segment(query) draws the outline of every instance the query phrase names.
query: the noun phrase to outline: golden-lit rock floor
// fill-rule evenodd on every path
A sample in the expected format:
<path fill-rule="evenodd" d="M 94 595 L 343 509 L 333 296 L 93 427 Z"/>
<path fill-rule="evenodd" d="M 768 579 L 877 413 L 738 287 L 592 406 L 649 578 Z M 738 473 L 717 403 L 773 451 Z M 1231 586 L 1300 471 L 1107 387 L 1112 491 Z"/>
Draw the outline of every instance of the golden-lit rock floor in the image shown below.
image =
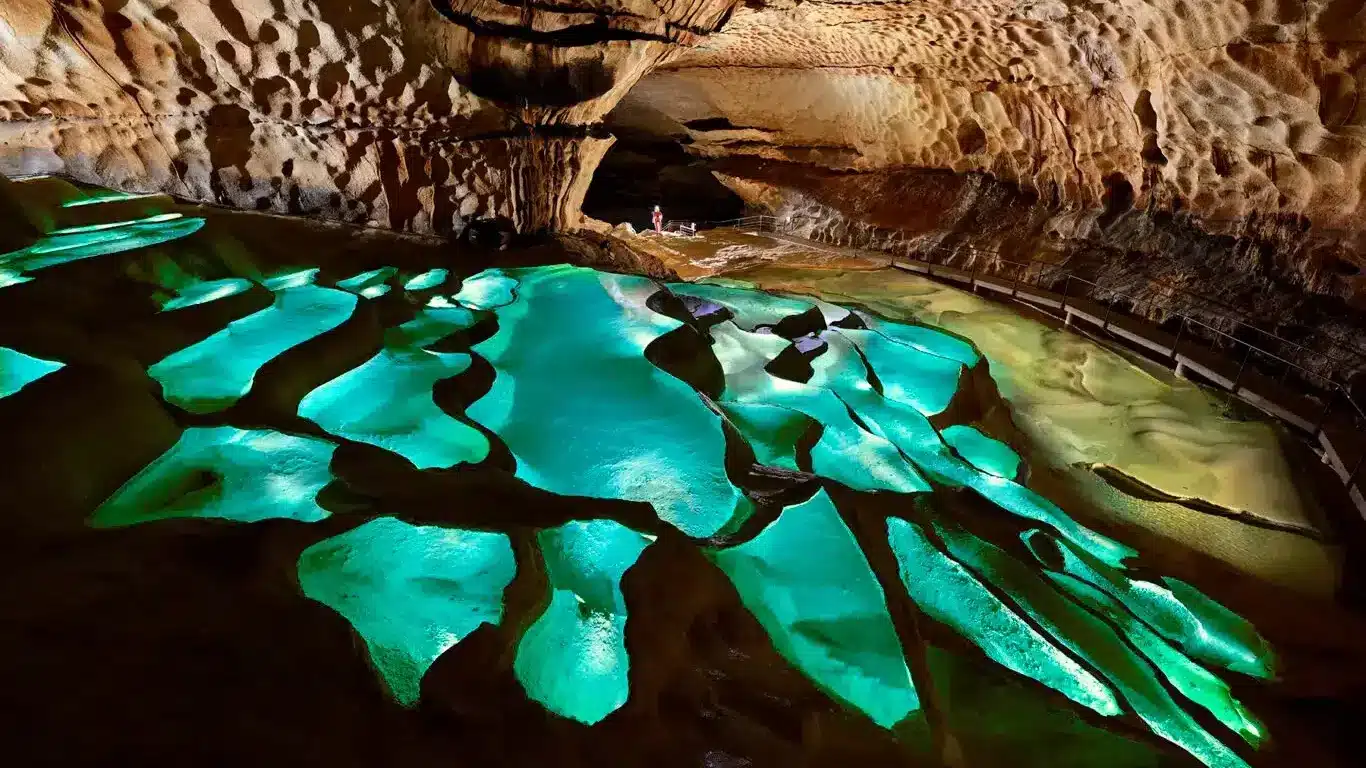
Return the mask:
<path fill-rule="evenodd" d="M 1038 457 L 1061 472 L 1076 493 L 1092 500 L 1096 514 L 1146 529 L 1277 585 L 1328 598 L 1342 581 L 1343 551 L 1326 530 L 1323 503 L 1344 503 L 1330 480 L 1302 459 L 1311 452 L 1271 418 L 1179 377 L 1106 340 L 1080 335 L 1043 316 L 891 267 L 887 255 L 832 246 L 756 229 L 703 230 L 695 237 L 641 233 L 635 237 L 685 278 L 726 277 L 752 282 L 762 288 L 857 304 L 887 317 L 904 318 L 946 329 L 971 341 L 985 356 L 1015 422 L 1039 451 Z M 1120 473 L 1159 493 L 1133 497 L 1103 480 L 1104 469 Z"/>
<path fill-rule="evenodd" d="M 730 273 L 745 268 L 778 263 L 788 267 L 865 270 L 889 266 L 891 258 L 870 251 L 832 246 L 753 227 L 741 228 L 726 227 L 699 231 L 695 236 L 685 236 L 674 232 L 658 233 L 648 230 L 632 234 L 616 229 L 612 232 L 635 248 L 658 258 L 685 280 L 693 280 Z"/>
<path fill-rule="evenodd" d="M 721 229 L 686 237 L 641 233 L 646 249 L 691 279 L 734 279 L 768 290 L 858 305 L 885 317 L 910 319 L 950 331 L 972 342 L 989 362 L 992 377 L 1010 408 L 1008 417 L 1030 444 L 1013 446 L 1031 465 L 1030 485 L 1069 509 L 1086 510 L 1089 525 L 1143 549 L 1158 569 L 1192 578 L 1256 624 L 1288 658 L 1333 658 L 1347 645 L 1360 645 L 1364 531 L 1340 484 L 1305 441 L 1261 411 L 1194 384 L 1111 341 L 1078 333 L 1046 315 L 996 301 L 892 267 L 884 254 L 837 247 L 755 229 Z M 1286 672 L 1291 686 L 1326 692 L 1332 664 L 1317 671 Z"/>

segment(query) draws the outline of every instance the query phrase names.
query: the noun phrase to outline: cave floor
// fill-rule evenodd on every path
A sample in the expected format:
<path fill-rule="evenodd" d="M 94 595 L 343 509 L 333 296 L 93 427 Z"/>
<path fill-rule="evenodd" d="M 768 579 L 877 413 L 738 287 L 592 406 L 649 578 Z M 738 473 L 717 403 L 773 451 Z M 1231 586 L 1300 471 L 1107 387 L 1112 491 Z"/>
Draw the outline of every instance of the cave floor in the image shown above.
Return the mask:
<path fill-rule="evenodd" d="M 890 260 L 886 255 L 868 251 L 821 244 L 783 234 L 755 229 L 740 229 L 727 227 L 700 231 L 694 236 L 685 236 L 674 233 L 657 234 L 648 230 L 627 237 L 626 241 L 658 256 L 683 279 L 694 280 L 767 263 L 780 262 L 785 266 L 845 270 L 875 269 L 887 266 Z"/>
<path fill-rule="evenodd" d="M 1330 540 L 1320 500 L 1299 490 L 1313 487 L 1316 479 L 1291 470 L 1283 453 L 1300 450 L 1296 438 L 1269 418 L 1230 406 L 1226 397 L 1192 384 L 1117 347 L 1070 332 L 1043 316 L 1027 316 L 1013 307 L 913 274 L 890 268 L 886 254 L 834 247 L 776 233 L 721 228 L 689 237 L 646 235 L 654 252 L 686 278 L 734 277 L 764 289 L 806 294 L 836 302 L 853 302 L 887 316 L 906 318 L 952 331 L 974 343 L 987 358 L 1017 424 L 1047 451 L 1049 462 L 1095 484 L 1096 473 L 1119 479 L 1129 492 L 1123 504 L 1103 503 L 1097 508 L 1176 539 L 1194 542 L 1207 554 L 1286 586 L 1330 596 L 1340 583 L 1341 552 Z M 1330 484 L 1324 495 L 1341 504 Z"/>
<path fill-rule="evenodd" d="M 102 193 L 52 180 L 28 186 L 26 204 L 52 218 L 44 238 L 0 257 L 0 422 L 6 425 L 2 664 L 9 718 L 22 764 L 298 763 L 424 765 L 1349 765 L 1366 682 L 1366 620 L 1340 597 L 1342 552 L 1275 424 L 1236 417 L 1203 391 L 1089 341 L 970 296 L 850 255 L 744 232 L 684 255 L 710 281 L 670 283 L 561 264 L 566 252 L 476 253 L 422 240 Z"/>

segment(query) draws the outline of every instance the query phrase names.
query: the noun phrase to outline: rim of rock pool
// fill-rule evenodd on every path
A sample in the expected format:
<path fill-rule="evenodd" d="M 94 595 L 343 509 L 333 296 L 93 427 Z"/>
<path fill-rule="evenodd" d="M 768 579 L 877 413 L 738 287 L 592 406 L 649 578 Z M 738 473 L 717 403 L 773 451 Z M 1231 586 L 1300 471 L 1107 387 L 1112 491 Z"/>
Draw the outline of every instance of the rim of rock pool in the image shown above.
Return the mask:
<path fill-rule="evenodd" d="M 1010 267 L 1011 277 L 983 270 L 975 263 L 971 269 L 961 269 L 923 260 L 883 254 L 892 268 L 917 274 L 976 293 L 981 289 L 1026 309 L 1063 322 L 1070 329 L 1089 336 L 1076 322 L 1082 321 L 1133 352 L 1162 365 L 1184 379 L 1193 371 L 1206 384 L 1276 419 L 1317 444 L 1323 459 L 1340 481 L 1362 520 L 1366 522 L 1366 493 L 1360 476 L 1366 464 L 1366 411 L 1342 383 L 1222 331 L 1183 312 L 1173 311 L 1169 315 L 1179 319 L 1179 333 L 1174 337 L 1146 321 L 1104 302 L 1072 296 L 1069 288 L 1060 294 L 1036 285 L 1049 270 L 1052 283 L 1078 281 L 1097 289 L 1105 287 L 1076 275 L 1062 266 L 1039 260 L 1019 263 L 979 249 L 967 248 L 968 252 L 993 256 L 995 263 Z M 841 256 L 811 238 L 782 232 L 783 219 L 760 213 L 730 220 L 698 222 L 668 221 L 666 229 L 690 236 L 701 230 L 724 227 L 753 228 L 803 240 L 810 247 Z M 1212 349 L 1213 355 L 1181 346 L 1187 324 L 1195 324 L 1245 351 L 1240 364 Z M 1281 384 L 1291 369 L 1309 381 L 1324 382 L 1322 403 L 1294 394 Z M 1270 358 L 1284 365 L 1281 381 L 1273 381 L 1247 366 L 1253 354 Z M 1261 334 L 1332 361 L 1342 361 L 1257 328 Z M 1346 403 L 1350 426 L 1333 420 L 1338 401 Z M 1034 283 L 1019 279 L 1019 270 L 1037 269 Z"/>
<path fill-rule="evenodd" d="M 561 667 L 546 637 L 581 627 L 585 615 L 620 612 L 620 623 L 627 619 L 618 580 L 654 538 L 665 536 L 661 548 L 673 542 L 708 547 L 718 553 L 718 567 L 736 583 L 741 601 L 771 635 L 788 626 L 806 626 L 813 638 L 836 638 L 835 627 L 768 610 L 760 568 L 749 568 L 750 559 L 782 561 L 796 554 L 801 575 L 821 570 L 815 563 L 800 565 L 805 547 L 784 545 L 789 531 L 828 530 L 821 540 L 844 541 L 852 534 L 856 549 L 871 552 L 865 540 L 874 534 L 857 522 L 849 535 L 840 532 L 846 524 L 822 491 L 801 503 L 777 500 L 772 520 L 750 506 L 767 498 L 757 480 L 730 475 L 726 448 L 730 433 L 708 425 L 721 417 L 698 404 L 713 394 L 722 407 L 735 412 L 728 418 L 735 431 L 764 460 L 755 464 L 783 466 L 791 446 L 791 461 L 798 469 L 829 478 L 853 495 L 879 490 L 905 491 L 925 481 L 908 469 L 915 455 L 920 470 L 946 488 L 969 488 L 987 505 L 1055 528 L 1078 548 L 1054 541 L 1054 533 L 1026 531 L 1020 540 L 1031 556 L 1047 568 L 1072 568 L 1086 581 L 1119 566 L 1129 550 L 1068 520 L 1049 500 L 1021 484 L 1019 457 L 1005 444 L 966 427 L 968 412 L 952 410 L 960 389 L 971 402 L 999 391 L 963 387 L 965 365 L 985 374 L 979 352 L 949 331 L 862 314 L 862 310 L 740 285 L 660 281 L 564 266 L 488 270 L 464 276 L 446 290 L 448 269 L 397 259 L 399 265 L 368 269 L 398 257 L 387 252 L 379 262 L 298 263 L 295 253 L 272 268 L 224 279 L 218 270 L 197 262 L 174 263 L 178 270 L 133 270 L 141 283 L 164 289 L 154 295 L 161 311 L 154 313 L 172 325 L 182 324 L 178 316 L 160 312 L 208 312 L 217 320 L 202 329 L 208 336 L 169 340 L 136 361 L 162 386 L 159 400 L 176 407 L 170 415 L 181 429 L 172 447 L 125 484 L 89 520 L 93 530 L 178 517 L 223 518 L 246 524 L 281 518 L 310 524 L 335 513 L 345 523 L 346 505 L 360 500 L 324 498 L 324 489 L 342 474 L 361 482 L 354 468 L 333 470 L 332 455 L 339 439 L 354 458 L 357 445 L 369 445 L 407 459 L 414 472 L 488 460 L 488 468 L 504 467 L 504 454 L 516 458 L 511 468 L 528 468 L 536 487 L 559 498 L 619 498 L 621 501 L 650 501 L 654 512 L 618 512 L 638 533 L 629 533 L 612 522 L 563 529 L 532 542 L 520 533 L 507 539 L 461 531 L 449 535 L 454 525 L 472 525 L 471 531 L 486 530 L 473 518 L 410 518 L 424 525 L 371 520 L 331 538 L 320 539 L 337 529 L 319 526 L 319 540 L 300 554 L 296 577 L 304 596 L 332 608 L 376 651 L 373 662 L 399 704 L 412 704 L 421 694 L 421 673 L 414 678 L 405 664 L 391 665 L 388 621 L 375 625 L 369 612 L 353 610 L 347 580 L 335 571 L 351 551 L 397 584 L 450 583 L 449 558 L 400 558 L 404 563 L 389 563 L 396 553 L 431 554 L 430 543 L 477 553 L 467 573 L 457 568 L 476 625 L 502 625 L 502 614 L 492 597 L 508 590 L 519 569 L 510 567 L 533 544 L 542 552 L 552 602 L 517 643 L 519 661 L 513 671 L 528 696 L 552 712 L 593 723 L 624 704 L 620 685 L 582 701 L 566 699 L 541 670 Z M 701 443 L 683 457 L 688 460 L 658 461 L 663 455 L 636 453 L 629 462 L 602 460 L 605 476 L 576 470 L 573 464 L 601 460 L 598 452 L 563 451 L 564 442 L 541 440 L 547 413 L 561 410 L 567 389 L 600 398 L 613 419 L 578 418 L 574 428 L 611 432 L 611 440 L 588 443 L 605 446 L 617 444 L 612 426 L 624 417 L 669 413 L 671 426 L 653 428 Z M 1014 529 L 981 528 L 977 533 L 946 520 L 941 527 L 931 504 L 888 529 L 891 560 L 884 550 L 870 580 L 863 574 L 862 586 L 899 594 L 902 567 L 917 570 L 917 558 L 935 556 L 929 545 L 955 547 L 955 556 L 976 562 L 977 572 L 995 571 L 998 557 L 972 543 L 974 536 L 1015 535 Z M 887 696 L 864 697 L 862 687 L 836 688 L 815 671 L 810 676 L 883 726 L 903 720 L 914 704 L 903 684 Z M 55 256 L 62 248 L 33 248 L 19 276 L 102 253 L 93 247 L 76 251 L 81 242 L 62 241 L 70 258 Z M 552 555 L 577 548 L 583 540 L 611 545 L 603 570 L 558 561 Z M 1257 749 L 1261 731 L 1237 707 L 1210 710 Z M 196 496 L 195 507 L 174 500 L 200 490 L 201 469 L 223 465 L 222 494 Z M 568 594 L 584 578 L 578 571 L 600 570 L 607 578 L 590 592 L 596 607 L 586 612 Z M 585 318 L 606 317 L 605 334 L 583 333 L 572 345 L 556 332 Z M 1068 684 L 1064 696 L 1102 716 L 1109 716 L 1110 705 L 1091 696 L 1085 684 Z M 660 340 L 685 324 L 712 338 L 712 345 L 668 345 Z M 382 486 L 361 485 L 389 500 L 366 504 L 362 514 L 391 515 L 409 497 L 390 498 Z M 401 370 L 412 387 L 381 387 L 393 402 L 376 406 L 377 397 L 358 396 Z M 20 359 L 20 386 L 56 372 L 51 363 Z M 108 243 L 140 245 L 111 239 L 112 224 L 87 224 L 78 215 L 66 235 L 98 232 Z M 281 392 L 307 359 L 308 386 L 277 401 L 272 393 Z M 370 358 L 334 359 L 324 351 L 346 339 L 349 349 L 376 351 Z M 1072 599 L 1103 610 L 1110 602 L 1082 585 Z M 601 496 L 594 488 L 617 482 L 617 471 L 643 482 Z M 829 331 L 823 349 L 800 343 L 813 323 Z M 790 427 L 821 423 L 817 445 L 808 446 Z M 802 375 L 797 368 L 801 354 L 823 355 L 826 364 Z M 718 479 L 684 486 L 658 479 L 670 473 Z M 686 365 L 693 355 L 721 365 L 719 384 L 709 374 L 713 369 Z M 1013 672 L 1032 667 L 1007 654 L 990 657 Z M 413 646 L 405 657 L 426 667 L 432 648 Z M 505 607 L 521 623 L 536 615 L 539 607 Z M 599 379 L 589 386 L 565 387 L 569 372 Z M 460 389 L 437 394 L 435 382 L 463 376 Z M 266 370 L 288 352 L 311 343 L 308 354 Z M 1163 737 L 1196 756 L 1204 742 Z M 200 231 L 164 228 L 158 244 Z M 420 619 L 433 605 L 422 601 L 403 602 Z M 126 223 L 134 235 L 144 223 L 169 224 L 158 216 Z M 318 426 L 319 432 L 292 434 L 301 418 Z M 637 431 L 637 444 L 648 447 L 661 435 Z M 701 498 L 712 516 L 703 521 L 690 504 Z M 135 276 L 118 264 L 103 271 L 119 279 Z M 863 461 L 902 468 L 889 474 L 871 470 Z M 160 508 L 145 501 L 147 494 L 170 493 Z M 558 318 L 555 322 L 522 322 L 536 305 L 539 318 Z M 227 476 L 228 470 L 255 475 L 245 485 Z M 888 643 L 899 643 L 895 624 L 879 636 Z M 580 366 L 596 354 L 613 367 Z M 674 438 L 661 443 L 666 454 L 681 444 L 694 445 Z M 679 506 L 676 489 L 689 487 L 687 508 Z M 783 646 L 791 657 L 804 657 L 798 642 Z M 973 508 L 944 507 L 975 521 Z M 843 451 L 846 438 L 867 450 Z M 470 626 L 451 623 L 454 635 L 464 635 Z M 639 391 L 629 382 L 648 382 L 657 388 Z M 634 401 L 636 414 L 622 413 L 622 403 Z M 1195 735 L 1213 722 L 1192 721 Z M 245 423 L 266 429 L 210 426 Z M 524 400 L 510 399 L 512 391 L 533 395 Z M 882 514 L 876 505 L 865 511 L 876 519 Z M 1220 764 L 1238 764 L 1236 751 Z M 604 354 L 600 347 L 613 346 L 621 353 Z M 438 638 L 437 656 L 450 638 Z M 323 346 L 312 341 L 333 334 Z M 271 493 L 252 491 L 254 482 Z M 501 531 L 509 522 L 486 526 Z"/>
<path fill-rule="evenodd" d="M 1362 519 L 1366 521 L 1366 498 L 1359 477 L 1366 461 L 1366 436 L 1359 425 L 1366 420 L 1366 413 L 1341 383 L 1321 376 L 1244 341 L 1234 338 L 1182 313 L 1172 313 L 1181 319 L 1181 329 L 1194 322 L 1248 350 L 1230 379 L 1231 360 L 1222 356 L 1195 356 L 1196 350 L 1182 350 L 1180 336 L 1173 338 L 1142 320 L 1101 304 L 1054 293 L 1014 281 L 1006 283 L 970 272 L 916 260 L 893 260 L 893 268 L 926 275 L 951 284 L 968 285 L 972 291 L 984 289 L 1024 307 L 1064 321 L 1066 326 L 1075 330 L 1079 319 L 1148 359 L 1158 361 L 1184 379 L 1193 371 L 1206 383 L 1276 419 L 1320 444 L 1325 459 L 1345 488 Z M 1247 359 L 1254 353 L 1272 356 L 1305 375 L 1328 381 L 1322 405 L 1308 401 L 1316 415 L 1307 417 L 1303 410 L 1306 398 L 1290 401 L 1295 396 L 1269 379 L 1259 386 L 1243 379 L 1256 373 L 1247 369 Z M 1336 402 L 1343 400 L 1355 415 L 1354 424 L 1343 429 L 1331 419 Z M 1046 310 L 1059 309 L 1065 314 L 1061 319 Z"/>

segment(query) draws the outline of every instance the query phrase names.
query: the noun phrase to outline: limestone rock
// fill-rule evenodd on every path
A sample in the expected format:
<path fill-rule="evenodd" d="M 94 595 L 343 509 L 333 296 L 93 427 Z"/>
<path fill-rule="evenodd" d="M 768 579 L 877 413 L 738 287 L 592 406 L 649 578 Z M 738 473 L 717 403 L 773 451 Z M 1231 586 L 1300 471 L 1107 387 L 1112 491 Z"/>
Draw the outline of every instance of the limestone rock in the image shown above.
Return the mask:
<path fill-rule="evenodd" d="M 7 174 L 60 173 L 130 191 L 165 191 L 183 197 L 249 209 L 301 214 L 418 232 L 455 233 L 477 218 L 507 218 L 523 230 L 576 228 L 578 205 L 597 161 L 608 146 L 585 129 L 541 135 L 539 128 L 555 124 L 592 125 L 635 81 L 679 44 L 693 43 L 728 17 L 732 1 L 616 4 L 611 2 L 560 12 L 482 3 L 435 6 L 426 0 L 360 0 L 356 2 L 136 0 L 89 0 L 52 4 L 14 0 L 0 12 L 0 172 Z"/>
<path fill-rule="evenodd" d="M 422 232 L 455 233 L 473 219 L 506 218 L 523 230 L 577 228 L 579 193 L 602 153 L 600 121 L 683 141 L 698 158 L 781 160 L 801 167 L 873 176 L 919 169 L 981 175 L 1035 197 L 1061 217 L 1057 226 L 1084 239 L 1131 210 L 1192 216 L 1201 232 L 1264 240 L 1312 289 L 1328 268 L 1343 296 L 1358 292 L 1366 167 L 1366 107 L 1358 97 L 1366 74 L 1366 12 L 1348 0 L 898 0 L 879 2 L 688 0 L 573 0 L 567 3 L 514 3 L 497 0 L 215 0 L 76 0 L 54 3 L 6 0 L 0 18 L 0 171 L 10 174 L 56 172 L 129 190 L 164 191 L 201 201 Z M 546 183 L 551 201 L 524 199 Z M 745 180 L 773 185 L 754 165 Z"/>
<path fill-rule="evenodd" d="M 936 0 L 929 2 L 857 3 L 806 2 L 792 9 L 741 9 L 730 24 L 703 47 L 684 52 L 644 81 L 629 97 L 694 128 L 694 150 L 714 155 L 748 154 L 863 172 L 904 167 L 978 171 L 1081 205 L 1100 205 L 1115 176 L 1132 186 L 1136 205 L 1183 203 L 1214 223 L 1233 223 L 1254 212 L 1307 215 L 1322 228 L 1360 228 L 1366 114 L 1356 97 L 1362 75 L 1365 15 L 1355 3 L 1228 0 L 1196 4 L 1184 0 L 1077 2 L 1054 0 Z"/>

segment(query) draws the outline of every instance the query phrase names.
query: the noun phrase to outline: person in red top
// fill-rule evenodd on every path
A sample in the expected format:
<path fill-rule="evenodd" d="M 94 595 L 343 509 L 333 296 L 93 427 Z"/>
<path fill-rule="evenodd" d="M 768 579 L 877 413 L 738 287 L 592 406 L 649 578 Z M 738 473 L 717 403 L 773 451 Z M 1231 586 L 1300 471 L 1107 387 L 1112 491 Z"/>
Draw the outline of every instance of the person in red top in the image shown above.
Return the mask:
<path fill-rule="evenodd" d="M 654 228 L 656 232 L 662 232 L 663 223 L 664 221 L 662 212 L 660 206 L 656 205 L 653 212 L 652 219 Z"/>

